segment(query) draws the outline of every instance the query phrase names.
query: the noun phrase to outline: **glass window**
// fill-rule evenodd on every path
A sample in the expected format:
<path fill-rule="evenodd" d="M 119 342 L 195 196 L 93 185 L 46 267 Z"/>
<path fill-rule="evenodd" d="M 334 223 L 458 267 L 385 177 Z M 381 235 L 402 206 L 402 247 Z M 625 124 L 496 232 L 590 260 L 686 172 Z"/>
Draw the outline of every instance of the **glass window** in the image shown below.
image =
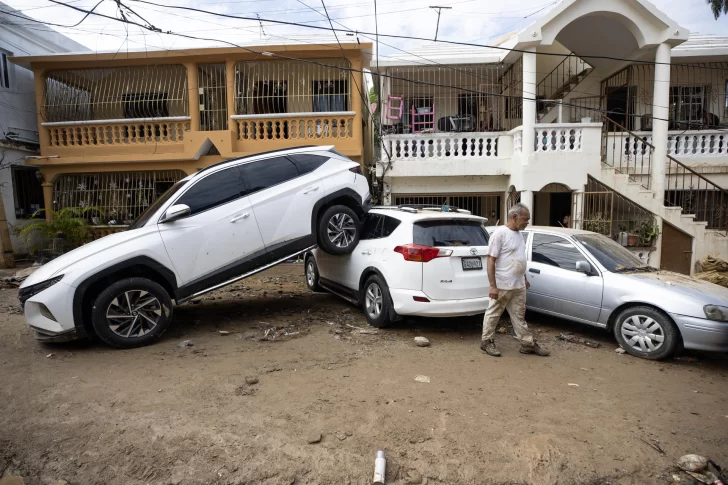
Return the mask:
<path fill-rule="evenodd" d="M 587 251 L 603 265 L 609 272 L 616 272 L 628 270 L 633 270 L 636 268 L 649 268 L 644 265 L 638 257 L 616 242 L 603 235 L 580 235 L 575 237 L 580 243 L 586 247 Z"/>
<path fill-rule="evenodd" d="M 378 214 L 373 214 L 369 213 L 366 217 L 363 224 L 362 235 L 361 240 L 369 240 L 389 237 L 399 225 L 401 221 L 394 218 Z"/>
<path fill-rule="evenodd" d="M 240 166 L 243 179 L 247 187 L 247 194 L 251 194 L 285 182 L 299 176 L 298 170 L 294 164 L 285 157 L 277 157 L 245 164 Z"/>
<path fill-rule="evenodd" d="M 329 158 L 321 155 L 309 154 L 301 154 L 289 155 L 289 158 L 293 159 L 298 168 L 299 171 L 302 175 L 313 171 L 328 161 Z"/>
<path fill-rule="evenodd" d="M 382 230 L 382 237 L 389 237 L 400 224 L 401 222 L 400 220 L 387 216 L 383 216 L 384 220 Z"/>
<path fill-rule="evenodd" d="M 193 215 L 227 203 L 241 197 L 242 187 L 238 170 L 238 167 L 232 167 L 211 174 L 195 183 L 176 203 L 188 205 Z"/>
<path fill-rule="evenodd" d="M 534 234 L 532 246 L 532 262 L 549 265 L 572 271 L 576 271 L 576 261 L 585 261 L 586 259 L 582 254 L 572 243 L 561 237 L 543 234 Z"/>
<path fill-rule="evenodd" d="M 454 246 L 488 246 L 488 238 L 487 233 L 480 222 L 472 221 L 444 220 L 418 222 L 414 226 L 414 243 L 420 245 L 433 247 Z"/>
<path fill-rule="evenodd" d="M 163 195 L 155 200 L 129 227 L 128 230 L 133 230 L 144 226 L 159 208 L 173 196 L 183 187 L 187 184 L 188 180 L 181 180 L 168 189 Z"/>

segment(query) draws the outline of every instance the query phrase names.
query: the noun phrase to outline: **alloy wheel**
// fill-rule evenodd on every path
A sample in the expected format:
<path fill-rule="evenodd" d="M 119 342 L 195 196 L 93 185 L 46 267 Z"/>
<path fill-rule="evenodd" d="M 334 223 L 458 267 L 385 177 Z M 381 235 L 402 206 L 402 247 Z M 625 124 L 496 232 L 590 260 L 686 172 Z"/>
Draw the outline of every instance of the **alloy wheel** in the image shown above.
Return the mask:
<path fill-rule="evenodd" d="M 327 231 L 329 239 L 334 245 L 340 248 L 346 248 L 354 241 L 356 233 L 356 225 L 353 219 L 348 215 L 344 213 L 339 213 L 330 218 L 327 228 Z"/>
<path fill-rule="evenodd" d="M 107 308 L 106 316 L 109 327 L 115 334 L 125 338 L 144 336 L 153 330 L 159 322 L 162 316 L 162 307 L 160 301 L 149 292 L 142 290 L 129 290 L 115 297 Z"/>
<path fill-rule="evenodd" d="M 309 261 L 307 264 L 306 269 L 306 275 L 308 284 L 311 288 L 315 286 L 316 277 L 315 268 L 313 261 Z"/>
<path fill-rule="evenodd" d="M 377 319 L 381 314 L 383 306 L 383 296 L 381 288 L 376 283 L 372 283 L 367 287 L 365 299 L 366 310 L 372 319 Z"/>
<path fill-rule="evenodd" d="M 645 315 L 633 315 L 622 322 L 620 330 L 622 337 L 627 345 L 638 351 L 645 352 L 653 352 L 658 350 L 663 344 L 665 340 L 665 332 L 661 324 L 652 318 Z"/>

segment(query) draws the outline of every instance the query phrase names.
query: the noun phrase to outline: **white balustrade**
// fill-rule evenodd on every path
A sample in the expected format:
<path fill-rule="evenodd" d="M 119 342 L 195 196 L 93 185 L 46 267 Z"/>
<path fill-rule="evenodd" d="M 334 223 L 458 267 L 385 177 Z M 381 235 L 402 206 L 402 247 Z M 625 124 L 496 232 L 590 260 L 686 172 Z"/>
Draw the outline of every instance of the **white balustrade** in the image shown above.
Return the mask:
<path fill-rule="evenodd" d="M 668 131 L 668 141 L 667 154 L 678 159 L 706 157 L 713 157 L 728 156 L 728 133 L 720 131 L 708 130 L 699 131 Z M 648 148 L 644 141 L 652 145 L 652 132 L 634 132 L 634 137 L 628 133 L 609 133 L 608 137 L 622 137 L 621 142 L 617 141 L 624 149 L 625 155 L 639 155 L 646 154 Z"/>
<path fill-rule="evenodd" d="M 383 139 L 384 148 L 383 155 L 386 159 L 387 151 L 393 160 L 446 159 L 469 159 L 496 158 L 498 154 L 498 133 L 434 133 L 427 134 L 385 135 Z"/>
<path fill-rule="evenodd" d="M 550 124 L 548 125 L 541 125 L 536 128 L 536 141 L 535 152 L 578 152 L 582 151 L 582 128 L 574 125 L 560 125 Z"/>

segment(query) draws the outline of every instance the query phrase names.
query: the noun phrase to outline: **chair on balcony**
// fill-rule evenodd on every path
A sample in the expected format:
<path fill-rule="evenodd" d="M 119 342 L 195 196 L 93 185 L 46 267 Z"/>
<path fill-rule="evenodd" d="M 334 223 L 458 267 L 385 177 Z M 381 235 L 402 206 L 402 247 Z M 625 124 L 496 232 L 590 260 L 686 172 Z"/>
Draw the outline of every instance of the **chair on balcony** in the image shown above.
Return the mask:
<path fill-rule="evenodd" d="M 424 107 L 416 108 L 412 105 L 411 112 L 411 125 L 412 133 L 433 133 L 435 130 L 435 106 L 433 102 L 432 107 Z"/>

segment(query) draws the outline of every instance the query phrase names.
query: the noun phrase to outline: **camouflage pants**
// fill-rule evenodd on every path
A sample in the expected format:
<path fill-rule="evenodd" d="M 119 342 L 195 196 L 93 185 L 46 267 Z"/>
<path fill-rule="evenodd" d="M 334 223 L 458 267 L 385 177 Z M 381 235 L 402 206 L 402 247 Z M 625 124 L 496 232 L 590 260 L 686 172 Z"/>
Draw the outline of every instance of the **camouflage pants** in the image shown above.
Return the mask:
<path fill-rule="evenodd" d="M 499 298 L 496 300 L 491 299 L 487 310 L 484 317 L 482 337 L 482 341 L 494 339 L 495 331 L 503 311 L 507 309 L 513 327 L 517 338 L 525 346 L 533 346 L 534 342 L 533 335 L 529 332 L 527 324 L 525 320 L 526 300 L 526 288 L 511 290 L 499 290 Z"/>

